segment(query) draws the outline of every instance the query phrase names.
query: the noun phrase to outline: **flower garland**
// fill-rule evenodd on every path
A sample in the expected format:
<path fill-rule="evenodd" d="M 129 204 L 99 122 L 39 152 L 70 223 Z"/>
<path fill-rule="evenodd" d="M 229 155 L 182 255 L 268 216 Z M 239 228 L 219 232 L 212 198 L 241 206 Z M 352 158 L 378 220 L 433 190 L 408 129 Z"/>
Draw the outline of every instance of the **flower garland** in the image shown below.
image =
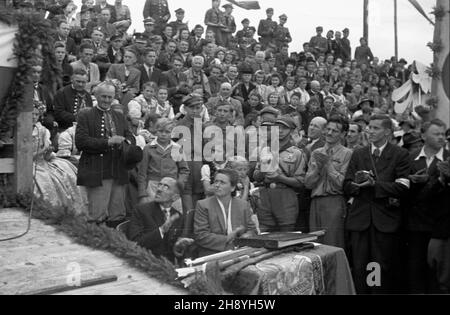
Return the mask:
<path fill-rule="evenodd" d="M 72 239 L 77 243 L 91 248 L 97 250 L 107 251 L 113 254 L 117 257 L 127 262 L 130 266 L 138 269 L 145 273 L 150 277 L 157 279 L 164 283 L 183 289 L 184 285 L 179 281 L 176 280 L 177 276 L 176 267 L 166 259 L 157 258 L 151 252 L 128 240 L 125 235 L 115 230 L 102 225 L 90 223 L 85 215 L 77 215 L 68 208 L 58 208 L 50 205 L 40 200 L 34 202 L 33 212 L 32 215 L 34 219 L 42 220 L 47 224 L 52 226 Z M 13 193 L 11 189 L 7 189 L 0 187 L 0 208 L 20 208 L 30 210 L 31 196 L 27 195 L 17 195 Z M 189 289 L 189 294 L 200 295 L 210 295 L 217 294 L 217 289 L 213 286 L 209 285 L 205 278 L 198 277 Z"/>
<path fill-rule="evenodd" d="M 56 86 L 57 81 L 60 76 L 60 71 L 58 68 L 53 50 L 53 35 L 55 31 L 50 21 L 46 20 L 38 14 L 34 13 L 24 13 L 17 11 L 8 11 L 3 8 L 0 12 L 0 21 L 8 25 L 17 25 L 19 30 L 16 34 L 16 41 L 14 45 L 14 54 L 18 64 L 16 73 L 5 101 L 0 106 L 0 139 L 11 134 L 16 125 L 18 113 L 26 110 L 30 110 L 32 104 L 26 104 L 24 101 L 27 87 L 31 82 L 30 76 L 33 65 L 38 64 L 42 65 L 43 70 L 42 77 L 42 81 L 47 83 L 48 86 Z"/>

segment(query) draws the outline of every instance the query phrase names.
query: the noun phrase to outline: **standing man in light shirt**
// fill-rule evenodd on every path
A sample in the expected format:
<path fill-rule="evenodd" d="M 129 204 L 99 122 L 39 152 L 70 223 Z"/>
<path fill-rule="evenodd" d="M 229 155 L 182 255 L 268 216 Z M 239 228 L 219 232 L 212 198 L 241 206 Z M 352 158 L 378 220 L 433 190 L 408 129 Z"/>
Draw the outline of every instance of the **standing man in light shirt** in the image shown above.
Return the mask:
<path fill-rule="evenodd" d="M 341 248 L 345 248 L 344 229 L 344 223 L 346 212 L 346 202 L 343 191 L 343 184 L 345 176 L 352 154 L 352 150 L 345 148 L 342 144 L 349 127 L 348 123 L 345 118 L 338 116 L 332 116 L 328 121 L 326 129 L 325 138 L 326 142 L 325 146 L 314 151 L 311 158 L 308 171 L 305 178 L 305 186 L 312 191 L 312 198 L 310 218 L 310 229 L 314 231 L 323 229 L 327 230 L 324 240 L 324 244 Z"/>

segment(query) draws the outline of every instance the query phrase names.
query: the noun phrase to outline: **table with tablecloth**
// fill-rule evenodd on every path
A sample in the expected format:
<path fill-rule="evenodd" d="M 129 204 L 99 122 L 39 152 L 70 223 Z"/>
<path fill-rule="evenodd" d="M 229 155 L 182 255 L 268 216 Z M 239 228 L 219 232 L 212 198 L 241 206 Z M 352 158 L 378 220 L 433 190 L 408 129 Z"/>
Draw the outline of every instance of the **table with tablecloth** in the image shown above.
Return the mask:
<path fill-rule="evenodd" d="M 355 295 L 355 290 L 348 262 L 344 250 L 337 248 L 323 245 L 319 245 L 314 248 L 300 251 L 291 251 L 260 262 L 254 265 L 248 266 L 240 271 L 232 277 L 222 282 L 224 289 L 228 292 L 237 295 Z"/>

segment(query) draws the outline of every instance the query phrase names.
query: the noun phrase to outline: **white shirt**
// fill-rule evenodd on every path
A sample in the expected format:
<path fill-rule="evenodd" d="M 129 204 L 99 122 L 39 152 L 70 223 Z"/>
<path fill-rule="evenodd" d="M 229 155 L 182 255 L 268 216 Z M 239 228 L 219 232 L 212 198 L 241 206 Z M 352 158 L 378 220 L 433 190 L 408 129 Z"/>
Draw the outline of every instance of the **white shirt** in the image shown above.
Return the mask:
<path fill-rule="evenodd" d="M 421 151 L 419 155 L 415 160 L 417 161 L 421 159 L 421 158 L 425 158 L 426 160 L 427 167 L 429 168 L 433 162 L 435 158 L 442 162 L 444 161 L 444 148 L 440 148 L 442 149 L 436 154 L 431 156 L 427 156 L 425 152 L 425 146 Z"/>
<path fill-rule="evenodd" d="M 225 211 L 225 208 L 221 201 L 217 198 L 218 203 L 221 208 L 224 217 L 225 227 L 226 225 L 227 235 L 228 235 L 232 234 L 233 230 L 232 231 L 231 214 L 231 209 L 232 199 L 230 200 L 228 208 L 228 212 Z"/>

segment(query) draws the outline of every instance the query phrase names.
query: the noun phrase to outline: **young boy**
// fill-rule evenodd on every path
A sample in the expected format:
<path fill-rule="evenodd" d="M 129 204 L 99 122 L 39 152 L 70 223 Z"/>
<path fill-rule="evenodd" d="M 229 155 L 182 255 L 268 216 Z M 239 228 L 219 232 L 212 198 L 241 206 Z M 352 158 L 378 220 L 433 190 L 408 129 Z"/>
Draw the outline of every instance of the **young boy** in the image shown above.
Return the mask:
<path fill-rule="evenodd" d="M 158 184 L 162 179 L 168 177 L 176 179 L 182 183 L 186 182 L 190 173 L 188 165 L 184 158 L 181 146 L 171 140 L 171 136 L 174 124 L 171 120 L 164 118 L 160 118 L 156 124 L 156 136 L 158 137 L 144 148 L 144 156 L 142 161 L 139 166 L 138 175 L 138 192 L 140 204 L 153 201 Z M 172 154 L 175 150 L 179 150 L 181 158 L 177 161 L 174 160 Z M 181 211 L 181 203 L 177 209 Z"/>

